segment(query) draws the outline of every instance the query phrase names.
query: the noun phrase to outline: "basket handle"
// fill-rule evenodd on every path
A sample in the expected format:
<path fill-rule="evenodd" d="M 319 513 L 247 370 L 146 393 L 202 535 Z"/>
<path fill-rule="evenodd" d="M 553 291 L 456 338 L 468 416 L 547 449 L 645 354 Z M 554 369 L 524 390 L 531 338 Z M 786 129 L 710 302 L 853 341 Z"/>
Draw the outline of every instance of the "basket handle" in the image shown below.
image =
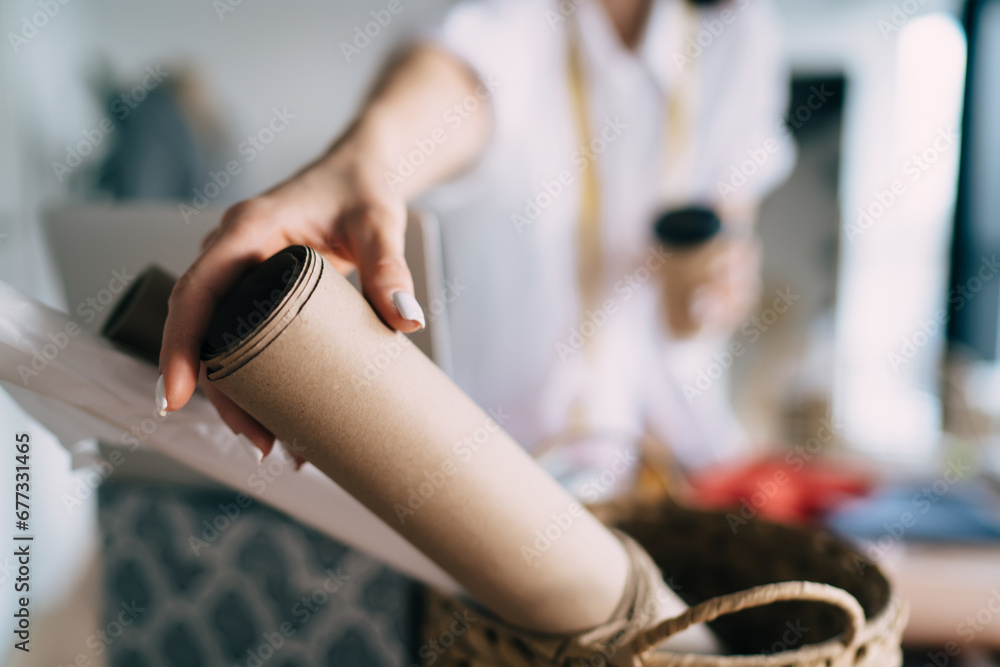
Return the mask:
<path fill-rule="evenodd" d="M 805 581 L 793 581 L 759 586 L 732 594 L 712 598 L 689 609 L 679 616 L 665 620 L 653 627 L 639 633 L 631 645 L 638 656 L 648 651 L 664 640 L 692 626 L 714 620 L 719 617 L 746 609 L 768 605 L 778 601 L 807 600 L 826 602 L 841 609 L 848 618 L 848 626 L 843 637 L 843 644 L 852 649 L 859 640 L 861 631 L 866 621 L 863 609 L 854 597 L 842 589 L 825 584 Z"/>

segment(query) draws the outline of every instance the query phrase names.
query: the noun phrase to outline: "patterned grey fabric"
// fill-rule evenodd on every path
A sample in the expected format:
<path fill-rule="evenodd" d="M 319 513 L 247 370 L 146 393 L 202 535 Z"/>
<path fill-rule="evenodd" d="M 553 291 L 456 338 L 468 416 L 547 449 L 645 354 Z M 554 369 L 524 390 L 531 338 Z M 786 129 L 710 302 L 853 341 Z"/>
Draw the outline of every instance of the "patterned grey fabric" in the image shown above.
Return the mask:
<path fill-rule="evenodd" d="M 100 491 L 100 522 L 104 540 L 105 616 L 109 628 L 123 628 L 119 637 L 108 637 L 109 667 L 395 667 L 409 664 L 416 634 L 416 585 L 370 558 L 302 526 L 252 500 L 225 492 L 205 492 L 121 482 L 105 484 Z"/>

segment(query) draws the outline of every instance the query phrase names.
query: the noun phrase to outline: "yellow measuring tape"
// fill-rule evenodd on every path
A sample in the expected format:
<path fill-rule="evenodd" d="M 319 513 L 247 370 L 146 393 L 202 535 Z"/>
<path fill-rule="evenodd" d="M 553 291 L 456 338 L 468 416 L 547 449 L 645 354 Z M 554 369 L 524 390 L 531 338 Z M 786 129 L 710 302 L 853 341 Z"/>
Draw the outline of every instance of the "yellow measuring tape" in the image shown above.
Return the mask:
<path fill-rule="evenodd" d="M 596 159 L 582 172 L 578 229 L 578 287 L 581 298 L 581 305 L 584 312 L 597 306 L 600 298 L 600 285 L 602 274 L 601 223 L 601 200 L 599 175 Z M 591 121 L 588 109 L 587 93 L 579 42 L 580 38 L 577 30 L 571 29 L 568 34 L 569 45 L 568 72 L 569 89 L 578 141 L 582 147 L 589 146 Z"/>
<path fill-rule="evenodd" d="M 596 156 L 582 173 L 579 206 L 577 280 L 582 313 L 597 309 L 601 303 L 601 283 L 603 275 L 603 259 L 601 237 L 601 189 Z M 567 80 L 578 142 L 583 147 L 589 146 L 591 126 L 586 80 L 582 59 L 580 30 L 575 20 L 567 23 L 568 56 L 567 61 Z M 684 104 L 692 95 L 680 85 L 677 93 L 667 96 L 664 141 L 664 176 L 676 181 L 679 158 L 687 146 L 690 134 L 687 129 L 692 120 Z M 575 433 L 587 432 L 588 421 L 581 396 L 571 403 L 569 414 L 569 430 Z M 698 18 L 694 9 L 685 2 L 685 23 L 690 33 Z M 682 72 L 681 84 L 697 80 L 693 72 Z M 591 356 L 590 337 L 584 342 L 584 355 Z"/>

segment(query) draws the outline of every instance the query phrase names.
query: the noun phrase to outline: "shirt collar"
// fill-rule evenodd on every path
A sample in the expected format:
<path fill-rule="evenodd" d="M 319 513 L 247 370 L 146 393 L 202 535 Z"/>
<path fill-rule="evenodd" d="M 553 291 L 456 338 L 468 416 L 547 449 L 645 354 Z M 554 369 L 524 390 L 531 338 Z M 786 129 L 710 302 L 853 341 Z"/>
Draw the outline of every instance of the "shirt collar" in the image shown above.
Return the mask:
<path fill-rule="evenodd" d="M 592 62 L 611 67 L 632 66 L 642 66 L 650 75 L 663 92 L 672 88 L 681 72 L 676 61 L 683 49 L 683 42 L 690 17 L 684 0 L 654 0 L 640 41 L 634 50 L 626 48 L 600 0 L 584 0 L 578 11 L 578 19 L 584 50 Z"/>
<path fill-rule="evenodd" d="M 662 91 L 668 91 L 675 87 L 682 71 L 678 63 L 683 53 L 685 38 L 688 32 L 693 10 L 687 6 L 685 0 L 654 0 L 643 41 L 639 46 L 640 57 Z"/>

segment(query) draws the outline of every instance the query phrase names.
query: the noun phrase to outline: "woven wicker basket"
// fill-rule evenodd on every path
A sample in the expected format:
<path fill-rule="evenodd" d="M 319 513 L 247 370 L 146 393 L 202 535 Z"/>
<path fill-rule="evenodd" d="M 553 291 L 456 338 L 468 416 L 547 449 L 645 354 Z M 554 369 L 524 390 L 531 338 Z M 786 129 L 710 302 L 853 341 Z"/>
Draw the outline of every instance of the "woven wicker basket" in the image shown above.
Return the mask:
<path fill-rule="evenodd" d="M 876 567 L 843 542 L 826 533 L 751 519 L 734 527 L 725 513 L 688 509 L 668 500 L 629 500 L 592 508 L 598 517 L 633 538 L 642 548 L 632 546 L 633 565 L 640 569 L 647 552 L 664 579 L 692 607 L 681 616 L 653 625 L 634 605 L 606 626 L 574 637 L 540 636 L 519 630 L 477 609 L 475 622 L 454 633 L 455 621 L 470 605 L 430 591 L 427 600 L 424 635 L 430 645 L 444 652 L 433 654 L 434 664 L 449 667 L 579 667 L 595 665 L 666 667 L 847 667 L 898 667 L 901 663 L 900 640 L 908 614 L 905 605 L 893 595 L 887 580 Z M 692 625 L 706 622 L 733 654 L 722 656 L 671 653 L 655 648 L 658 643 Z"/>

